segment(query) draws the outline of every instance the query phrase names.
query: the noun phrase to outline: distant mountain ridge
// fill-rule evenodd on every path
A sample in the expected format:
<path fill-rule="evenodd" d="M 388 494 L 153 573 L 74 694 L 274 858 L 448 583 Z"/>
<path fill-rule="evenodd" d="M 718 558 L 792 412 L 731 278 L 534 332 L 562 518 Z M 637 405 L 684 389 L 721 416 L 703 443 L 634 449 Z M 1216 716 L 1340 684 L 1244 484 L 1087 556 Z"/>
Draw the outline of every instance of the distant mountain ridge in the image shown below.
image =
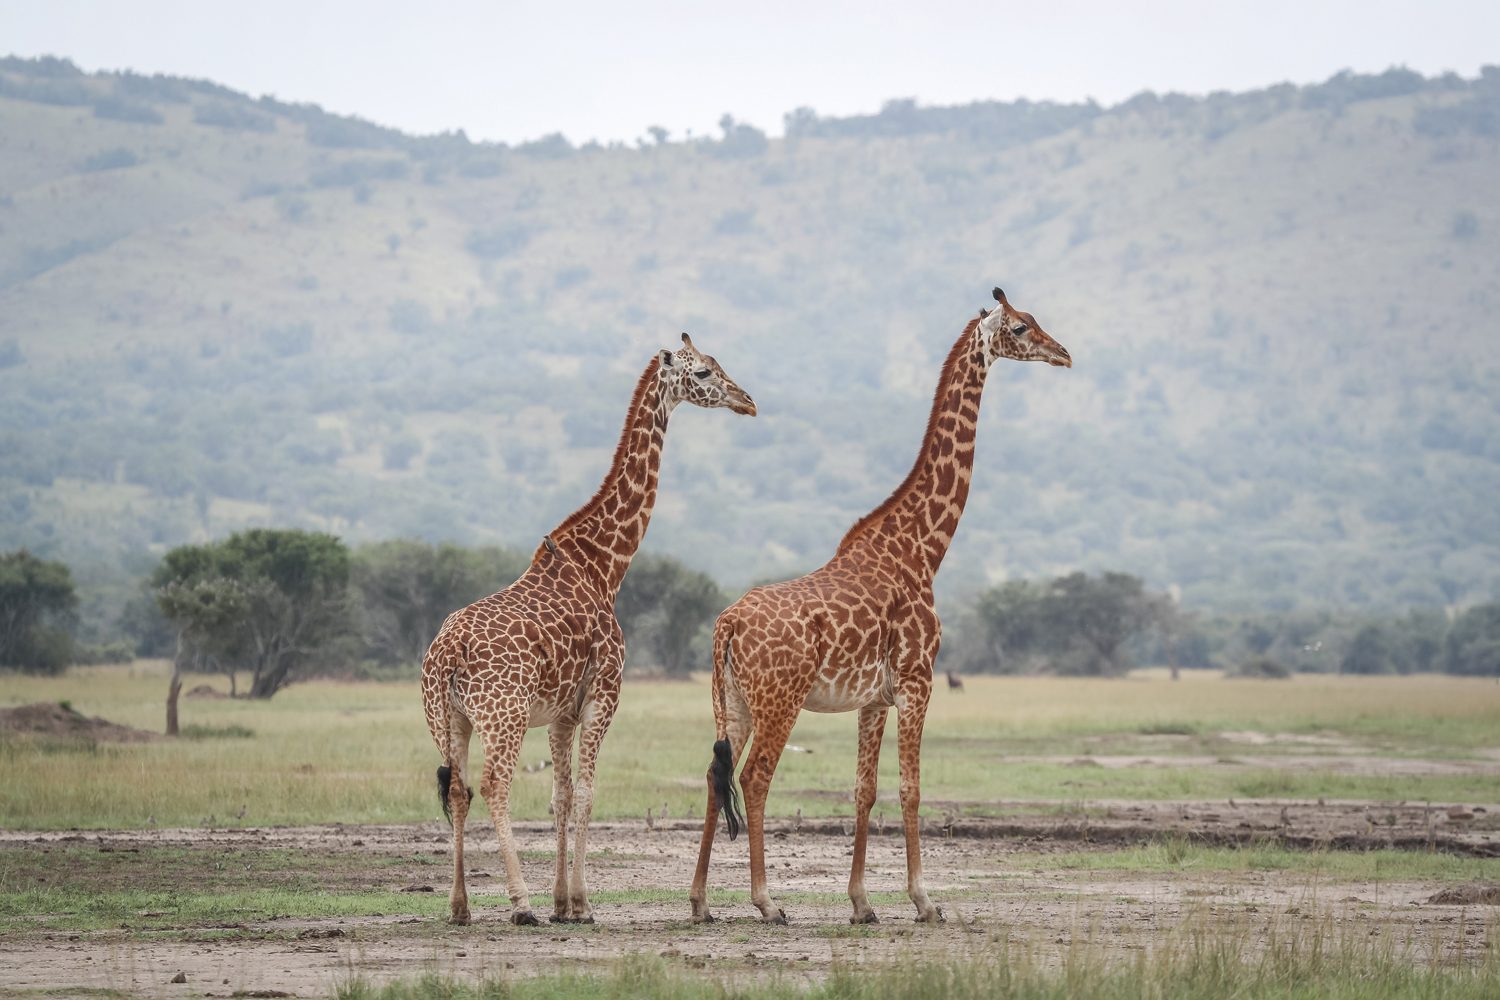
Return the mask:
<path fill-rule="evenodd" d="M 460 133 L 416 138 L 363 121 L 177 78 L 82 73 L 62 60 L 0 59 L 0 544 L 70 561 L 103 604 L 167 546 L 265 522 L 323 527 L 357 540 L 402 535 L 529 545 L 586 496 L 604 470 L 635 372 L 684 327 L 758 398 L 763 416 L 733 423 L 702 413 L 679 413 L 669 437 L 661 506 L 647 543 L 736 585 L 820 564 L 852 521 L 888 495 L 913 458 L 941 356 L 996 282 L 1074 353 L 1072 372 L 1010 365 L 991 378 L 970 505 L 939 584 L 953 595 L 1001 578 L 1117 567 L 1181 589 L 1185 603 L 1204 608 L 1461 605 L 1500 593 L 1500 364 L 1494 349 L 1500 268 L 1500 70 L 1432 79 L 1405 70 L 1202 98 L 1144 94 L 1117 106 L 986 102 L 946 109 L 893 100 L 879 114 L 836 119 L 794 110 L 779 140 L 725 117 L 719 140 L 576 148 L 558 135 L 517 147 L 472 143 Z"/>

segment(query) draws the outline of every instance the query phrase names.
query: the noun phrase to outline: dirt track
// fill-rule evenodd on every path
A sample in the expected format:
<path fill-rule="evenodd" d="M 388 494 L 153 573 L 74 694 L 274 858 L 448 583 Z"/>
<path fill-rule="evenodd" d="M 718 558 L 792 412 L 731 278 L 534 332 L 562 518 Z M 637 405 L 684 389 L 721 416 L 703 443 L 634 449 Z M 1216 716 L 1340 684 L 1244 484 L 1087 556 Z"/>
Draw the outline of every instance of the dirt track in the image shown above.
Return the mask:
<path fill-rule="evenodd" d="M 1047 865 L 1046 855 L 1066 851 L 1115 849 L 1119 844 L 1173 835 L 1216 843 L 1278 841 L 1294 846 L 1366 849 L 1394 844 L 1482 857 L 1500 854 L 1500 810 L 1493 806 L 1456 821 L 1439 808 L 1347 803 L 1317 805 L 1240 802 L 1099 805 L 1088 817 L 1020 810 L 1006 821 L 929 821 L 923 846 L 928 887 L 949 918 L 942 927 L 916 927 L 904 896 L 904 863 L 897 829 L 871 837 L 868 885 L 875 897 L 880 926 L 850 928 L 845 890 L 850 842 L 839 821 L 773 823 L 767 847 L 773 889 L 792 920 L 790 927 L 763 927 L 748 902 L 719 904 L 715 925 L 691 925 L 685 896 L 697 843 L 697 825 L 686 820 L 648 831 L 643 822 L 595 825 L 590 847 L 609 852 L 589 865 L 598 923 L 590 927 L 512 928 L 488 824 L 471 823 L 471 890 L 475 924 L 455 929 L 420 911 L 322 920 L 280 919 L 222 927 L 183 925 L 164 931 L 25 932 L 0 935 L 0 990 L 108 988 L 159 996 L 219 995 L 270 990 L 301 996 L 324 995 L 353 973 L 374 981 L 429 971 L 468 976 L 524 975 L 604 963 L 626 954 L 660 954 L 686 965 L 734 974 L 822 977 L 834 963 L 895 959 L 919 944 L 924 955 L 969 953 L 1001 941 L 1035 950 L 1045 960 L 1081 940 L 1120 954 L 1134 952 L 1188 925 L 1201 929 L 1220 923 L 1258 935 L 1273 927 L 1325 917 L 1432 946 L 1453 959 L 1474 958 L 1489 946 L 1499 908 L 1442 906 L 1425 902 L 1443 883 L 1346 881 L 1296 872 L 1094 872 Z M 394 891 L 427 885 L 445 899 L 449 869 L 430 860 L 446 857 L 447 831 L 437 824 L 234 830 L 168 830 L 114 834 L 0 834 L 0 849 L 20 853 L 65 848 L 118 852 L 181 847 L 193 852 L 297 850 L 369 890 Z M 535 911 L 550 912 L 552 830 L 542 823 L 518 824 Z M 718 838 L 712 884 L 742 891 L 748 882 L 747 844 Z M 661 889 L 661 901 L 611 902 L 608 895 Z M 225 891 L 223 880 L 192 888 Z M 151 872 L 145 878 L 173 879 L 173 872 Z M 168 983 L 180 971 L 186 984 Z"/>

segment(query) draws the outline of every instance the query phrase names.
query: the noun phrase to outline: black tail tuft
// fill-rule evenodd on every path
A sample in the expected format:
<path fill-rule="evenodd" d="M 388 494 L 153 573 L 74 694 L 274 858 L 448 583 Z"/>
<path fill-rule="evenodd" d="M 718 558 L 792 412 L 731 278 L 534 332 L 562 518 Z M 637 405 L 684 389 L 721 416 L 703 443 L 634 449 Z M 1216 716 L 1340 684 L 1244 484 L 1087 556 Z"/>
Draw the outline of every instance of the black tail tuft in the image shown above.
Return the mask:
<path fill-rule="evenodd" d="M 452 769 L 445 765 L 437 768 L 437 778 L 440 801 L 445 817 L 451 825 L 452 821 L 450 798 L 449 799 L 452 780 Z M 468 789 L 469 800 L 472 801 L 473 795 L 472 789 Z"/>
<path fill-rule="evenodd" d="M 734 762 L 730 742 L 726 739 L 716 741 L 713 748 L 714 758 L 711 768 L 712 781 L 718 806 L 724 815 L 727 831 L 731 840 L 735 839 L 745 820 L 739 813 L 738 798 L 734 787 L 733 776 Z"/>

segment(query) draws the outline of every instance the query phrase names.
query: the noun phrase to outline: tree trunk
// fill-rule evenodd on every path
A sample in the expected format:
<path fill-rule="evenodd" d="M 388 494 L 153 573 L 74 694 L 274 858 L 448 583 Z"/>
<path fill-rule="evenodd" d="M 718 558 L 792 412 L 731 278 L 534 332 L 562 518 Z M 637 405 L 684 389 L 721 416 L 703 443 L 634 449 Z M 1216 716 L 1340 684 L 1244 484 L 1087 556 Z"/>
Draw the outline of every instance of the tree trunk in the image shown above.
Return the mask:
<path fill-rule="evenodd" d="M 251 699 L 269 699 L 283 686 L 287 683 L 293 665 L 289 656 L 281 655 L 271 658 L 255 671 L 247 697 Z"/>
<path fill-rule="evenodd" d="M 182 685 L 182 669 L 184 653 L 182 636 L 179 632 L 176 650 L 173 661 L 173 668 L 166 708 L 166 735 L 175 736 L 179 735 L 178 699 Z"/>

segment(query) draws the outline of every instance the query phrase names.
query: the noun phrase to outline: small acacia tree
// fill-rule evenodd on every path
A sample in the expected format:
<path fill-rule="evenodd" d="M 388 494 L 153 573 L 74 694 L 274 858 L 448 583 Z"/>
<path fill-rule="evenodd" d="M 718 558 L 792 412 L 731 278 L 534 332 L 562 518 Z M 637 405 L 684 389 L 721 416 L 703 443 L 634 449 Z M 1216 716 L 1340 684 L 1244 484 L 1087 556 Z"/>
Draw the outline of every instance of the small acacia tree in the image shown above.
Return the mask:
<path fill-rule="evenodd" d="M 151 578 L 160 608 L 179 631 L 179 671 L 185 655 L 208 655 L 251 673 L 250 698 L 268 698 L 318 659 L 330 656 L 336 643 L 349 635 L 349 551 L 335 536 L 291 530 L 252 529 L 211 544 L 180 547 L 169 552 Z"/>

